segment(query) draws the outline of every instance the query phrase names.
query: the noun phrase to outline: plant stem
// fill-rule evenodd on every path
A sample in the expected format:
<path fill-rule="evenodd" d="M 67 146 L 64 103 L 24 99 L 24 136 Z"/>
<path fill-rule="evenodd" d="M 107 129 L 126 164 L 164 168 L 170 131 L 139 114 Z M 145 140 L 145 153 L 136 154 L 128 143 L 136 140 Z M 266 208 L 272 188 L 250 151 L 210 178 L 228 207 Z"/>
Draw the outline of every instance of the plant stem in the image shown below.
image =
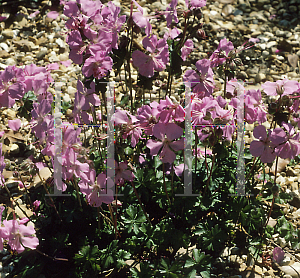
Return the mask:
<path fill-rule="evenodd" d="M 198 150 L 197 152 L 198 148 L 197 150 L 198 141 L 197 130 L 197 126 L 195 126 L 195 178 L 197 174 L 197 164 L 198 158 L 197 159 Z M 195 184 L 196 182 L 196 177 L 195 179 Z"/>
<path fill-rule="evenodd" d="M 98 221 L 99 237 L 101 233 L 100 234 L 101 229 L 100 216 L 100 211 L 99 207 L 97 207 Z"/>
<path fill-rule="evenodd" d="M 278 162 L 278 158 L 280 157 L 276 156 L 275 170 L 274 184 L 275 187 L 276 185 L 277 171 Z"/>
<path fill-rule="evenodd" d="M 214 152 L 213 157 L 213 159 L 210 171 L 209 177 L 208 177 L 204 193 L 203 195 L 205 195 L 209 184 L 212 173 L 213 168 L 214 166 L 215 158 L 216 156 Z"/>
<path fill-rule="evenodd" d="M 226 92 L 227 80 L 227 76 L 225 72 L 224 85 L 224 100 L 226 97 Z"/>
<path fill-rule="evenodd" d="M 76 194 L 79 204 L 79 205 L 82 209 L 82 205 L 79 193 L 79 189 L 78 185 L 74 180 L 73 178 L 72 182 L 76 190 Z"/>
<path fill-rule="evenodd" d="M 133 40 L 133 25 L 132 23 L 131 30 L 131 38 L 129 52 L 126 54 L 128 55 L 127 60 L 127 68 L 129 76 L 130 95 L 130 98 L 131 108 L 130 110 L 132 115 L 133 111 L 133 102 L 132 85 L 131 73 L 130 64 L 130 58 L 132 50 Z"/>
<path fill-rule="evenodd" d="M 171 201 L 168 194 L 166 185 L 165 176 L 165 165 L 163 162 L 163 179 L 165 192 L 170 205 L 171 205 Z"/>
<path fill-rule="evenodd" d="M 152 226 L 152 224 L 146 212 L 139 196 L 135 186 L 132 180 L 131 183 L 136 196 L 140 205 L 147 220 L 150 225 Z"/>
<path fill-rule="evenodd" d="M 173 195 L 173 188 L 174 174 L 174 163 L 173 161 L 171 168 L 172 166 L 171 171 L 171 187 L 172 197 Z"/>
<path fill-rule="evenodd" d="M 61 222 L 63 222 L 59 214 L 52 198 L 50 195 L 50 194 L 43 179 L 41 177 L 39 173 L 39 172 L 37 173 L 42 183 L 45 190 L 48 195 L 48 196 L 51 201 L 57 215 Z"/>
<path fill-rule="evenodd" d="M 168 72 L 167 89 L 166 87 L 166 97 L 168 95 L 170 83 L 172 82 L 171 77 L 171 73 L 172 61 L 170 64 L 170 68 Z M 169 95 L 169 97 L 171 93 L 170 91 Z"/>
<path fill-rule="evenodd" d="M 252 167 L 246 178 L 247 181 L 251 173 L 254 168 L 255 165 L 257 161 L 257 157 L 254 157 L 254 159 Z"/>

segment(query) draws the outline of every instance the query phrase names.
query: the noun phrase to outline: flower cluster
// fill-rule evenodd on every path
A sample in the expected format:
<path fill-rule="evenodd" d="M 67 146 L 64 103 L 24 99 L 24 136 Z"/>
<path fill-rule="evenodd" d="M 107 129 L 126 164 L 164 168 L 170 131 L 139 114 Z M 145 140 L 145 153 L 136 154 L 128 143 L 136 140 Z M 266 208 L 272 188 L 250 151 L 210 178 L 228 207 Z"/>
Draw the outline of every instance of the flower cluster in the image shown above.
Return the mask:
<path fill-rule="evenodd" d="M 39 239 L 35 236 L 35 232 L 34 227 L 29 225 L 25 225 L 29 220 L 28 218 L 24 218 L 20 220 L 4 220 L 2 223 L 2 214 L 5 208 L 2 205 L 0 208 L 0 250 L 3 250 L 3 239 L 7 241 L 11 248 L 11 249 L 16 251 L 21 254 L 25 249 L 25 247 L 32 249 L 36 249 L 39 244 Z"/>

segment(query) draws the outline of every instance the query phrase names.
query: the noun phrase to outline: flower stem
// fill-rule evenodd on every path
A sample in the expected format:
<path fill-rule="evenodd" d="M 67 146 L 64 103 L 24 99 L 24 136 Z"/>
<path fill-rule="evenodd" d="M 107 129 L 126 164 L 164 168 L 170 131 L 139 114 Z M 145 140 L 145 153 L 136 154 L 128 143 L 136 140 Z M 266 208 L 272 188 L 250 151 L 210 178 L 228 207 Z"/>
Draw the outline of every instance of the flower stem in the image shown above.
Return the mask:
<path fill-rule="evenodd" d="M 131 72 L 130 63 L 130 59 L 132 50 L 133 40 L 133 25 L 132 23 L 131 30 L 131 38 L 129 51 L 127 60 L 127 68 L 129 76 L 129 81 L 130 97 L 131 109 L 131 113 L 133 113 L 133 102 L 132 85 Z"/>
<path fill-rule="evenodd" d="M 226 97 L 226 92 L 227 80 L 227 76 L 225 72 L 224 83 L 224 100 Z"/>
<path fill-rule="evenodd" d="M 163 179 L 165 192 L 170 205 L 171 205 L 171 201 L 168 194 L 166 185 L 165 176 L 165 165 L 163 162 Z"/>
<path fill-rule="evenodd" d="M 197 150 L 198 141 L 197 130 L 197 126 L 195 126 L 195 177 L 197 173 L 197 159 L 198 161 L 197 157 L 197 153 L 198 155 Z M 195 181 L 196 183 L 196 178 Z"/>
<path fill-rule="evenodd" d="M 59 214 L 52 198 L 50 195 L 50 194 L 46 186 L 45 182 L 41 177 L 39 173 L 39 172 L 37 173 L 42 183 L 45 190 L 48 195 L 49 199 L 50 199 L 53 206 L 57 215 L 58 215 L 58 217 L 62 223 L 62 220 Z"/>
<path fill-rule="evenodd" d="M 132 180 L 131 183 L 136 196 L 140 205 L 147 220 L 150 225 L 152 226 L 152 224 L 146 212 L 139 196 L 135 186 Z"/>
<path fill-rule="evenodd" d="M 249 177 L 249 176 L 251 173 L 257 161 L 257 157 L 254 157 L 254 159 L 252 167 L 246 178 L 247 181 Z"/>
<path fill-rule="evenodd" d="M 209 184 L 212 173 L 213 168 L 214 166 L 215 158 L 216 156 L 214 152 L 213 157 L 213 159 L 210 171 L 210 173 L 207 180 L 206 186 L 204 192 L 203 196 L 204 195 L 205 195 Z"/>

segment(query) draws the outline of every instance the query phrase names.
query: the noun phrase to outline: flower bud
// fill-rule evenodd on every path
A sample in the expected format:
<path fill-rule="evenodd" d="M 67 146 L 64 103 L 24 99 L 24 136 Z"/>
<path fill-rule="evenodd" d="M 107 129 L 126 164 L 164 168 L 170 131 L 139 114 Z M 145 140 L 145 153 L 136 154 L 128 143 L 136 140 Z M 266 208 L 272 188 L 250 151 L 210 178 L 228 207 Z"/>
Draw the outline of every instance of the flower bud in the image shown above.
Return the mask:
<path fill-rule="evenodd" d="M 112 204 L 113 208 L 115 209 L 122 206 L 121 200 L 120 202 L 118 199 L 116 203 L 116 200 L 113 200 L 111 204 Z"/>
<path fill-rule="evenodd" d="M 202 29 L 198 29 L 196 33 L 197 37 L 198 38 L 205 39 L 206 37 L 205 31 Z"/>
<path fill-rule="evenodd" d="M 223 134 L 223 130 L 220 128 L 218 128 L 215 133 L 215 134 L 217 138 L 217 139 L 221 139 Z"/>
<path fill-rule="evenodd" d="M 243 64 L 241 59 L 240 58 L 236 58 L 235 57 L 234 62 L 237 66 L 242 66 Z"/>

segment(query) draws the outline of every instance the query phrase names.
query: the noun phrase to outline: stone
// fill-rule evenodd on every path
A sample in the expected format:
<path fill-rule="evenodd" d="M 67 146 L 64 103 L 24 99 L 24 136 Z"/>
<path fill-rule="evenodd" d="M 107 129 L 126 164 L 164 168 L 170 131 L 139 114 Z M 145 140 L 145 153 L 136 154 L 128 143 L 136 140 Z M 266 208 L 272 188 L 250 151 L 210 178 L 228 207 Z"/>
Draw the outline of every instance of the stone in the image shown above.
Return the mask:
<path fill-rule="evenodd" d="M 7 38 L 13 38 L 14 37 L 14 33 L 13 30 L 10 29 L 6 29 L 2 31 L 2 35 Z"/>
<path fill-rule="evenodd" d="M 283 260 L 280 262 L 280 266 L 286 266 L 291 264 L 291 259 L 289 257 L 285 256 Z"/>
<path fill-rule="evenodd" d="M 237 79 L 242 79 L 243 80 L 248 79 L 248 76 L 246 72 L 245 71 L 241 71 L 237 73 Z"/>
<path fill-rule="evenodd" d="M 222 257 L 228 257 L 230 253 L 229 247 L 225 247 L 220 253 L 219 256 Z"/>
<path fill-rule="evenodd" d="M 277 44 L 277 42 L 275 41 L 271 41 L 267 43 L 266 44 L 266 48 L 270 48 L 276 46 Z"/>
<path fill-rule="evenodd" d="M 7 58 L 5 62 L 6 65 L 11 66 L 16 64 L 16 61 L 12 58 Z"/>
<path fill-rule="evenodd" d="M 269 52 L 265 50 L 262 52 L 262 56 L 265 57 L 269 56 Z"/>
<path fill-rule="evenodd" d="M 289 204 L 297 208 L 298 210 L 300 207 L 300 200 L 299 195 L 298 197 L 295 193 L 291 193 L 292 196 L 293 194 L 293 199 L 288 201 Z"/>
<path fill-rule="evenodd" d="M 15 155 L 19 154 L 20 150 L 18 145 L 14 143 L 14 145 L 13 143 L 10 147 L 10 155 Z"/>
<path fill-rule="evenodd" d="M 7 44 L 3 42 L 1 44 L 0 42 L 0 47 L 4 50 L 8 52 L 9 52 L 9 48 Z"/>
<path fill-rule="evenodd" d="M 300 268 L 300 264 L 299 262 L 295 262 L 294 264 L 287 266 L 283 266 L 279 267 L 281 271 L 282 271 L 286 274 L 284 275 L 289 275 L 293 278 L 299 278 Z"/>
<path fill-rule="evenodd" d="M 264 73 L 260 72 L 256 75 L 255 80 L 258 84 L 259 83 L 266 80 L 266 75 Z"/>
<path fill-rule="evenodd" d="M 293 13 L 296 12 L 297 12 L 297 7 L 292 5 L 290 6 L 289 7 L 289 11 Z"/>
<path fill-rule="evenodd" d="M 278 245 L 279 244 L 281 248 L 284 248 L 287 244 L 286 240 L 284 239 L 286 238 L 279 237 L 277 241 L 278 241 Z"/>
<path fill-rule="evenodd" d="M 47 48 L 43 47 L 44 48 L 40 48 L 42 49 L 37 53 L 36 58 L 40 60 L 40 59 L 44 58 L 44 57 L 48 52 Z"/>
<path fill-rule="evenodd" d="M 3 50 L 0 50 L 0 58 L 6 58 L 10 57 L 10 55 L 7 51 Z"/>
<path fill-rule="evenodd" d="M 14 45 L 18 46 L 16 47 L 22 50 L 23 48 L 25 52 L 30 52 L 32 49 L 32 45 L 33 47 L 35 46 L 33 42 L 27 40 L 23 40 L 17 41 L 15 40 L 13 41 Z"/>

